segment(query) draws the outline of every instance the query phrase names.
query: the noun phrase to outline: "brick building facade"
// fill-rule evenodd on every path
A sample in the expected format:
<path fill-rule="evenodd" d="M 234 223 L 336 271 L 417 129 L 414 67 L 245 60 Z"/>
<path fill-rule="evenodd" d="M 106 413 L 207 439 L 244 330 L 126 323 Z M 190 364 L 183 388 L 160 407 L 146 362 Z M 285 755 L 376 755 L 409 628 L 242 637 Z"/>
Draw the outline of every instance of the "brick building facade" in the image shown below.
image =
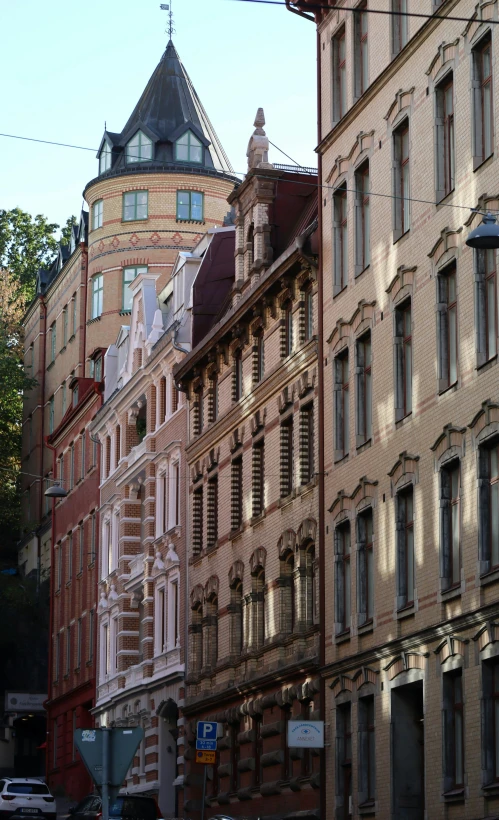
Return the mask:
<path fill-rule="evenodd" d="M 23 505 L 24 535 L 19 548 L 19 561 L 25 572 L 52 571 L 47 756 L 48 781 L 78 799 L 90 787 L 82 763 L 76 762 L 71 737 L 72 728 L 87 725 L 89 709 L 95 706 L 96 653 L 86 656 L 89 642 L 97 623 L 97 582 L 100 578 L 99 537 L 103 527 L 99 510 L 99 466 L 103 461 L 107 478 L 108 464 L 91 440 L 87 428 L 101 401 L 100 387 L 112 358 L 104 355 L 130 321 L 134 279 L 153 284 L 154 299 L 164 306 L 169 297 L 171 271 L 180 249 L 189 252 L 209 227 L 221 225 L 227 210 L 226 200 L 237 181 L 222 147 L 171 41 L 121 134 L 105 131 L 98 153 L 98 176 L 86 185 L 84 195 L 90 211 L 83 213 L 67 247 L 62 245 L 51 269 L 39 273 L 36 296 L 25 317 L 25 367 L 38 383 L 26 398 L 23 431 Z M 57 502 L 53 511 L 42 493 L 54 479 L 60 480 L 69 497 Z M 79 651 L 84 668 L 73 666 Z M 80 574 L 75 568 L 82 554 L 84 563 Z"/>
<path fill-rule="evenodd" d="M 319 715 L 318 649 L 319 645 L 316 460 L 318 456 L 314 429 L 317 407 L 316 266 L 316 176 L 303 170 L 277 170 L 268 162 L 263 110 L 259 109 L 248 151 L 248 174 L 228 200 L 235 210 L 235 252 L 221 312 L 214 311 L 201 339 L 176 369 L 175 376 L 189 403 L 189 428 L 185 454 L 189 476 L 190 544 L 188 559 L 189 659 L 183 710 L 185 811 L 198 818 L 202 794 L 202 767 L 195 761 L 194 742 L 198 719 L 216 720 L 223 726 L 215 765 L 208 771 L 207 802 L 209 814 L 251 817 L 317 817 L 318 806 L 319 755 L 287 747 L 286 729 L 289 719 Z M 208 282 L 198 277 L 195 284 L 209 293 Z"/>
<path fill-rule="evenodd" d="M 499 586 L 496 494 L 498 425 L 496 252 L 473 251 L 465 244 L 468 233 L 482 218 L 470 210 L 498 209 L 497 110 L 491 91 L 497 69 L 497 4 L 447 1 L 415 9 L 430 14 L 437 7 L 444 20 L 369 14 L 369 4 L 359 4 L 359 11 L 321 10 L 317 23 L 319 71 L 319 149 L 321 181 L 321 300 L 323 316 L 324 482 L 324 639 L 322 665 L 327 744 L 323 802 L 326 817 L 464 818 L 495 817 L 499 808 L 497 711 Z M 413 11 L 411 4 L 392 3 L 392 11 Z M 306 0 L 292 8 L 308 15 Z"/>

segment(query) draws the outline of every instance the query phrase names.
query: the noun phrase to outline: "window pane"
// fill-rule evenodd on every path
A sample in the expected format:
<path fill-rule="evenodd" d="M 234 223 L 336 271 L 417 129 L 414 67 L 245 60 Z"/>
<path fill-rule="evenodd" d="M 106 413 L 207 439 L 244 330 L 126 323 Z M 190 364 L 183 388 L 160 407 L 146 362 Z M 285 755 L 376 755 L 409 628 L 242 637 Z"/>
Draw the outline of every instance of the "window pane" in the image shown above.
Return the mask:
<path fill-rule="evenodd" d="M 448 311 L 449 335 L 449 383 L 454 384 L 457 380 L 457 322 L 456 309 L 453 308 Z"/>
<path fill-rule="evenodd" d="M 495 300 L 496 296 L 495 281 L 495 276 L 487 279 L 487 325 L 488 357 L 490 358 L 496 354 L 496 339 L 497 335 L 496 328 L 496 309 Z"/>
<path fill-rule="evenodd" d="M 492 153 L 492 101 L 491 97 L 492 93 L 492 87 L 489 82 L 483 89 L 483 144 L 484 156 L 487 157 Z"/>
<path fill-rule="evenodd" d="M 499 776 L 499 700 L 495 698 L 494 703 L 494 721 L 495 735 L 494 740 L 495 748 L 494 746 L 495 769 L 495 777 L 498 778 Z"/>
<path fill-rule="evenodd" d="M 191 195 L 191 217 L 193 220 L 197 220 L 201 221 L 203 217 L 202 208 L 202 194 L 194 192 Z"/>
<path fill-rule="evenodd" d="M 499 484 L 497 482 L 491 485 L 491 503 L 490 516 L 491 520 L 490 524 L 491 532 L 491 562 L 493 566 L 499 565 Z"/>
<path fill-rule="evenodd" d="M 405 368 L 404 366 L 405 374 L 404 372 L 405 380 L 405 410 L 408 414 L 412 409 L 412 347 L 411 342 L 404 343 L 404 360 Z"/>
<path fill-rule="evenodd" d="M 368 549 L 367 552 L 367 608 L 367 618 L 372 620 L 374 609 L 374 558 L 372 549 Z M 371 526 L 372 528 L 372 521 Z"/>
<path fill-rule="evenodd" d="M 365 378 L 365 427 L 366 425 L 365 436 L 366 440 L 371 438 L 372 428 L 372 384 L 371 373 L 367 372 Z"/>
<path fill-rule="evenodd" d="M 499 475 L 499 448 L 495 447 L 490 452 L 490 478 L 497 478 Z"/>
<path fill-rule="evenodd" d="M 188 160 L 189 150 L 187 144 L 183 144 L 179 141 L 176 146 L 176 158 L 179 160 L 186 161 Z"/>
<path fill-rule="evenodd" d="M 407 600 L 412 601 L 414 597 L 414 536 L 413 529 L 409 528 L 406 532 L 406 549 L 407 571 Z"/>
<path fill-rule="evenodd" d="M 453 504 L 452 507 L 452 584 L 458 584 L 460 580 L 460 549 L 459 526 L 459 504 Z"/>
<path fill-rule="evenodd" d="M 458 785 L 462 784 L 464 780 L 463 765 L 463 717 L 462 712 L 458 710 L 455 713 L 455 770 L 455 784 Z"/>
<path fill-rule="evenodd" d="M 345 592 L 345 600 L 344 625 L 345 629 L 350 628 L 351 616 L 351 572 L 350 561 L 346 561 L 345 564 L 344 576 Z"/>
<path fill-rule="evenodd" d="M 201 163 L 202 161 L 202 149 L 201 147 L 191 146 L 190 155 L 190 160 L 193 162 Z"/>

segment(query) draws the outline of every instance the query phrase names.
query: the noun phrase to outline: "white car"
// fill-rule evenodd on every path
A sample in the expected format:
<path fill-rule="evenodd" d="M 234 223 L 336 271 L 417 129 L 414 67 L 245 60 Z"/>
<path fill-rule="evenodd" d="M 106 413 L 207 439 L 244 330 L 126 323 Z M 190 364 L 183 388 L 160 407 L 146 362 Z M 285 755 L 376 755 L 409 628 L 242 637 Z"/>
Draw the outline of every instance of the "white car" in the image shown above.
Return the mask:
<path fill-rule="evenodd" d="M 30 816 L 52 820 L 56 819 L 56 807 L 55 800 L 47 786 L 41 779 L 31 778 L 11 778 L 5 777 L 0 780 L 0 820 L 19 820 Z"/>

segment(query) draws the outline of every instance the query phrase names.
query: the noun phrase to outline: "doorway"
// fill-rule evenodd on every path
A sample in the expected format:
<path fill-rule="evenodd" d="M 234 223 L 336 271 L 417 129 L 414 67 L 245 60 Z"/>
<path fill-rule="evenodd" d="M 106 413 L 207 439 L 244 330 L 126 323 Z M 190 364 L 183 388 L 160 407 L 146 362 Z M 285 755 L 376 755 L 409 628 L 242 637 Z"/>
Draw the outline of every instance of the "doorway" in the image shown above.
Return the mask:
<path fill-rule="evenodd" d="M 391 756 L 392 816 L 393 820 L 423 820 L 425 805 L 424 772 L 424 722 L 423 699 L 423 681 L 419 681 L 394 688 L 391 693 L 391 733 L 392 743 Z"/>

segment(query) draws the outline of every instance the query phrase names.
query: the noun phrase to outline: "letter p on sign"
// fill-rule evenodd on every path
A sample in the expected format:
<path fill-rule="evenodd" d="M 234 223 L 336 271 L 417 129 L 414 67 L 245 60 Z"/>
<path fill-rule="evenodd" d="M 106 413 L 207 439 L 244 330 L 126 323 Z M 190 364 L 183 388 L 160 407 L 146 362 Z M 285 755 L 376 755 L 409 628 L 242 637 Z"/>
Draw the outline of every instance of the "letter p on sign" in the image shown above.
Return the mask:
<path fill-rule="evenodd" d="M 198 721 L 197 726 L 197 738 L 205 740 L 212 740 L 216 741 L 217 737 L 217 722 Z"/>

